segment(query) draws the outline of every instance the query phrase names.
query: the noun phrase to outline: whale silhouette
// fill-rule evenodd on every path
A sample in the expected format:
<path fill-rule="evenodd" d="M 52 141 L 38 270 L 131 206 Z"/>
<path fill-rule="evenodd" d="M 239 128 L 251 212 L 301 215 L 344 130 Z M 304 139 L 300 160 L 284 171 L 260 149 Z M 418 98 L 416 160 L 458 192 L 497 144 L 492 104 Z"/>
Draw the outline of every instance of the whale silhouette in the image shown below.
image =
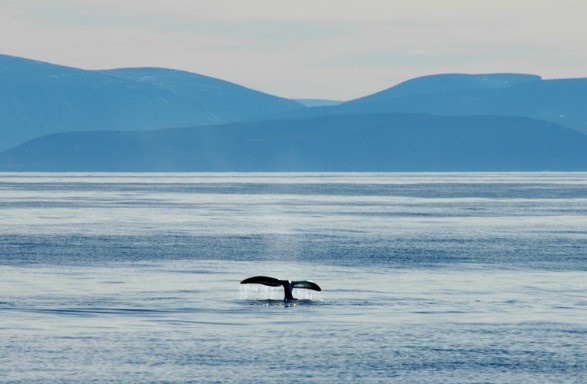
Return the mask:
<path fill-rule="evenodd" d="M 260 284 L 273 287 L 283 286 L 285 295 L 284 297 L 284 301 L 297 300 L 297 299 L 293 297 L 292 292 L 293 288 L 300 288 L 309 289 L 317 291 L 321 291 L 321 288 L 315 283 L 311 281 L 305 280 L 300 281 L 280 280 L 275 278 L 264 276 L 254 276 L 241 281 L 241 284 Z"/>

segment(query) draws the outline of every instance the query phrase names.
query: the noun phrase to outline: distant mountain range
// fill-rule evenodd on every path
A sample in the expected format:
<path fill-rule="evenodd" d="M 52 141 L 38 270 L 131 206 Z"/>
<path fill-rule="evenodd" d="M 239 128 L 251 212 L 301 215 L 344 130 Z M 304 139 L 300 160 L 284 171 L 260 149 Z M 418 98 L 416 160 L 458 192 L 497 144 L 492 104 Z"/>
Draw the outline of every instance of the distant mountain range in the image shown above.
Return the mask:
<path fill-rule="evenodd" d="M 481 116 L 467 117 L 452 117 L 405 114 L 365 114 L 328 116 L 274 121 L 235 123 L 222 125 L 143 131 L 99 131 L 58 133 L 36 139 L 0 154 L 0 169 L 4 171 L 272 171 L 534 171 L 587 170 L 587 136 L 574 130 L 551 123 L 520 117 Z"/>
<path fill-rule="evenodd" d="M 156 68 L 142 68 L 90 71 L 56 65 L 4 55 L 0 55 L 0 151 L 40 136 L 56 132 L 98 130 L 144 130 L 160 128 L 216 124 L 237 121 L 259 115 L 264 115 L 305 107 L 297 102 L 273 96 L 221 80 L 186 72 Z"/>
<path fill-rule="evenodd" d="M 457 115 L 471 116 L 478 115 L 522 116 L 554 122 L 580 131 L 587 134 L 587 78 L 552 80 L 545 80 L 535 75 L 507 74 L 484 74 L 478 75 L 447 74 L 427 76 L 410 80 L 396 86 L 374 94 L 346 102 L 339 105 L 282 112 L 279 117 L 293 117 L 366 113 L 420 113 L 452 116 Z"/>
<path fill-rule="evenodd" d="M 287 100 L 217 79 L 181 71 L 157 68 L 139 68 L 90 71 L 0 55 L 0 152 L 0 171 L 464 171 L 587 170 L 587 79 L 544 80 L 536 75 L 512 74 L 451 74 L 427 76 L 410 80 L 375 94 L 342 103 L 328 100 Z"/>

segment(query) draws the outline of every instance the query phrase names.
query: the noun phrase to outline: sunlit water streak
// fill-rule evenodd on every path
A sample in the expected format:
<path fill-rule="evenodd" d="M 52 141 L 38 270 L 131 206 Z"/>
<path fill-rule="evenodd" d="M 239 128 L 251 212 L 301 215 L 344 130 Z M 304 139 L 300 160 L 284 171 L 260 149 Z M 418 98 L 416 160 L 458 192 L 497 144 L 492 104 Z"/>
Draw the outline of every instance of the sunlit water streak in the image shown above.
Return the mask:
<path fill-rule="evenodd" d="M 0 382 L 286 382 L 517 383 L 585 383 L 587 368 L 587 174 L 531 174 L 0 174 Z M 283 303 L 283 289 L 238 284 L 243 278 L 256 275 L 315 280 L 324 291 L 293 290 L 298 301 Z"/>

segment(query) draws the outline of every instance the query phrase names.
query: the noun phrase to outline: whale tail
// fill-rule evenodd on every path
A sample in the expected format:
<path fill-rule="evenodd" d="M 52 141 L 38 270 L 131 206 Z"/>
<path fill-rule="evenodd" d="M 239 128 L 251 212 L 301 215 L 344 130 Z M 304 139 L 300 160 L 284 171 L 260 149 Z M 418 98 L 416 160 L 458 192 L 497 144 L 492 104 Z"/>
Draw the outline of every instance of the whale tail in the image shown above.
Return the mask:
<path fill-rule="evenodd" d="M 313 290 L 317 291 L 321 291 L 321 288 L 315 283 L 311 281 L 305 280 L 298 281 L 280 280 L 275 278 L 264 276 L 254 276 L 241 281 L 241 284 L 260 284 L 273 287 L 283 286 L 285 295 L 284 300 L 297 300 L 293 297 L 292 292 L 293 288 L 300 288 Z"/>

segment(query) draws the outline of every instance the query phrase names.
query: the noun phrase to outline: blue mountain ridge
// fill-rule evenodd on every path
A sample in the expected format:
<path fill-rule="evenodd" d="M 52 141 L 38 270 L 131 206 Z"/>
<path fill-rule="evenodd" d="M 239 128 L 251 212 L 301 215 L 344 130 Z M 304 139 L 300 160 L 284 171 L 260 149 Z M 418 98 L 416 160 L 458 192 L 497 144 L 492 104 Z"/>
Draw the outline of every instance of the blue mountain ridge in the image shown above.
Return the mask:
<path fill-rule="evenodd" d="M 6 149 L 39 136 L 56 132 L 94 130 L 138 130 L 182 126 L 206 125 L 236 121 L 262 114 L 275 113 L 304 107 L 299 103 L 253 90 L 225 81 L 187 72 L 157 68 L 141 68 L 89 71 L 9 56 L 0 55 L 0 146 L 0 150 Z"/>
<path fill-rule="evenodd" d="M 327 115 L 378 113 L 414 113 L 452 116 L 457 115 L 469 116 L 482 115 L 521 116 L 553 122 L 587 133 L 587 78 L 543 80 L 540 76 L 519 74 L 444 74 L 426 76 L 410 80 L 377 93 L 346 102 L 339 105 L 293 110 L 262 117 L 258 119 L 294 118 Z"/>
<path fill-rule="evenodd" d="M 411 114 L 367 114 L 326 116 L 287 120 L 231 123 L 222 125 L 142 131 L 102 131 L 58 133 L 36 139 L 0 154 L 0 170 L 5 171 L 246 171 L 543 171 L 587 171 L 587 137 L 577 131 L 551 123 L 522 117 L 480 116 L 453 117 Z"/>
<path fill-rule="evenodd" d="M 544 80 L 540 76 L 523 74 L 449 74 L 425 76 L 409 80 L 374 94 L 338 104 L 321 100 L 292 101 L 249 89 L 229 82 L 188 72 L 161 68 L 129 68 L 89 71 L 0 54 L 0 152 L 0 170 L 101 171 L 389 171 L 480 170 L 585 170 L 587 119 L 587 79 Z"/>

